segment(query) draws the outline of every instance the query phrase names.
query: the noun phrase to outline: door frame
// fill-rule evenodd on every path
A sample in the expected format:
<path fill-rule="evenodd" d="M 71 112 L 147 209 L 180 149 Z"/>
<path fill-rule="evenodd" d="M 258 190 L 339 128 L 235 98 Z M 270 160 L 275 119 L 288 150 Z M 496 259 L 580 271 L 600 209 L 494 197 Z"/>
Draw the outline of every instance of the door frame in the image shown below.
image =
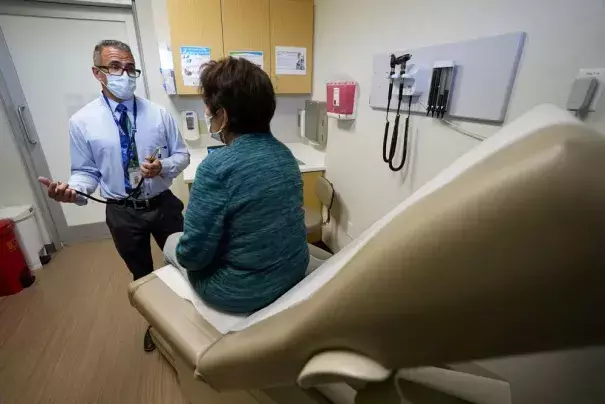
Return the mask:
<path fill-rule="evenodd" d="M 61 249 L 62 243 L 88 241 L 110 237 L 109 230 L 104 222 L 69 226 L 62 208 L 60 204 L 50 201 L 37 179 L 40 175 L 51 179 L 50 168 L 40 145 L 31 144 L 26 136 L 35 141 L 39 139 L 33 119 L 5 38 L 0 26 L 0 102 L 4 102 L 14 138 L 27 171 L 28 178 L 52 242 L 55 250 Z M 148 87 L 136 17 L 132 5 L 126 7 L 122 4 L 104 6 L 46 3 L 33 3 L 20 0 L 3 0 L 0 4 L 0 14 L 24 16 L 33 16 L 56 17 L 83 20 L 100 20 L 126 22 L 127 36 L 137 41 L 131 47 L 135 58 L 138 62 L 142 71 L 143 88 L 144 96 L 148 98 Z M 17 111 L 20 105 L 23 109 L 24 127 Z M 123 14 L 126 10 L 130 14 L 116 19 L 116 11 Z"/>

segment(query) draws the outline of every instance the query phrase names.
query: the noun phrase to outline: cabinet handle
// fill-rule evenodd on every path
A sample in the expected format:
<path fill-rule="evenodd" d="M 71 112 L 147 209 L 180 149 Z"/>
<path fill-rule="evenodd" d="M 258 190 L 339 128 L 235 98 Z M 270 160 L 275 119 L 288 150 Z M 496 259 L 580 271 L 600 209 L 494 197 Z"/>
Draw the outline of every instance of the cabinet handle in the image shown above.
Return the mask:
<path fill-rule="evenodd" d="M 23 114 L 27 106 L 23 105 L 19 105 L 17 109 L 18 115 L 24 130 L 25 136 L 27 140 L 30 144 L 34 145 L 38 144 L 38 141 L 30 136 L 26 122 Z"/>

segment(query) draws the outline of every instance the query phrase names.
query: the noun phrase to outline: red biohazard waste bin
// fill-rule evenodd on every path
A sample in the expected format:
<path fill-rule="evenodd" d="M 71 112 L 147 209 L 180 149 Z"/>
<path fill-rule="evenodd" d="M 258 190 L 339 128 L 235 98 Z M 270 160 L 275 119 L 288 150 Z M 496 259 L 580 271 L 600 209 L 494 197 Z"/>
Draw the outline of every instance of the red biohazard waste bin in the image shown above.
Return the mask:
<path fill-rule="evenodd" d="M 21 291 L 24 286 L 29 286 L 32 282 L 32 278 L 24 257 L 14 233 L 14 222 L 9 219 L 0 219 L 0 296 L 5 296 L 15 294 Z"/>

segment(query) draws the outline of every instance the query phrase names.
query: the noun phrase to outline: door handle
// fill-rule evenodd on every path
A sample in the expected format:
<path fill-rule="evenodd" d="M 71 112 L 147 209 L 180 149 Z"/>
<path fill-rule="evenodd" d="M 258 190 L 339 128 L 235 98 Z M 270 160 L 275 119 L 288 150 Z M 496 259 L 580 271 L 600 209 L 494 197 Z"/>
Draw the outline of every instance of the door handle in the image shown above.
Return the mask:
<path fill-rule="evenodd" d="M 27 106 L 23 105 L 19 105 L 17 109 L 18 115 L 24 130 L 25 136 L 27 140 L 30 144 L 34 145 L 38 144 L 38 140 L 34 139 L 31 137 L 23 114 Z"/>

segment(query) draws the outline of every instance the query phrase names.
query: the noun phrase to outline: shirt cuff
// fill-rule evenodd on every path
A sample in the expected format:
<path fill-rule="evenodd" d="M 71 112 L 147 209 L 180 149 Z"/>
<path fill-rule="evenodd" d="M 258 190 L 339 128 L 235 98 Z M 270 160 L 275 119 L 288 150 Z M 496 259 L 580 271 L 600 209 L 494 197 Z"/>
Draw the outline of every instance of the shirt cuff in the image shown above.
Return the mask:
<path fill-rule="evenodd" d="M 83 206 L 88 204 L 88 199 L 83 196 L 78 194 L 75 202 L 74 203 L 79 206 Z M 80 192 L 86 192 L 82 187 L 76 184 L 72 184 L 68 183 L 69 187 L 70 188 L 76 190 Z"/>
<path fill-rule="evenodd" d="M 162 167 L 160 172 L 159 175 L 167 177 L 171 177 L 174 170 L 174 164 L 170 158 L 166 158 L 164 159 L 160 159 L 160 160 Z"/>

